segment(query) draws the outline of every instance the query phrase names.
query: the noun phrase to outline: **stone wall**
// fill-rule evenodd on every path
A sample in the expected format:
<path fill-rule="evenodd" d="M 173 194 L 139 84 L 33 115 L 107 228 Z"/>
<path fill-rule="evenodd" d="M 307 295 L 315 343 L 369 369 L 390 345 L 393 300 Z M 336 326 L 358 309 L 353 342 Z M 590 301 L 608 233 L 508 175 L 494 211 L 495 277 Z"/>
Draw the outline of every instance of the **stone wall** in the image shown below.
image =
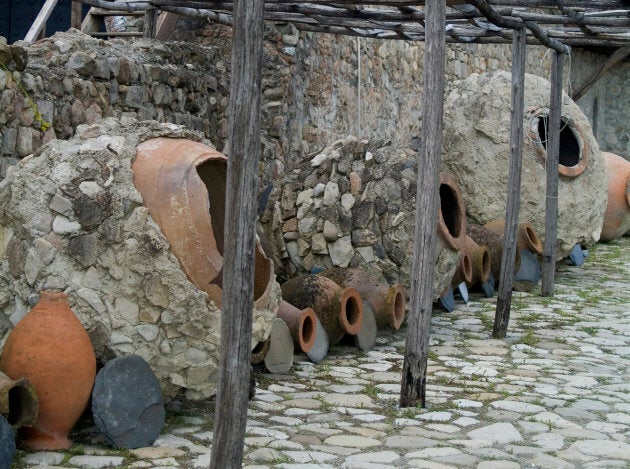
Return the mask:
<path fill-rule="evenodd" d="M 203 131 L 204 135 L 214 141 L 219 140 L 226 127 L 225 114 L 228 78 L 225 67 L 212 48 L 186 43 L 129 42 L 121 40 L 105 41 L 92 38 L 74 30 L 37 42 L 25 48 L 28 55 L 28 63 L 25 68 L 14 66 L 0 71 L 0 124 L 2 161 L 0 176 L 4 177 L 6 168 L 52 139 L 67 139 L 73 136 L 78 125 L 91 124 L 103 117 L 128 117 L 180 124 L 190 129 Z"/>
<path fill-rule="evenodd" d="M 28 64 L 25 70 L 0 70 L 0 130 L 1 138 L 0 178 L 7 167 L 53 138 L 66 139 L 72 136 L 77 125 L 92 122 L 101 117 L 130 117 L 177 123 L 202 132 L 221 151 L 229 153 L 227 146 L 231 28 L 182 17 L 173 39 L 183 41 L 162 43 L 149 41 L 98 40 L 72 30 L 27 46 Z M 264 50 L 263 99 L 261 130 L 263 180 L 270 180 L 299 165 L 336 140 L 352 135 L 367 139 L 388 140 L 398 147 L 416 146 L 421 124 L 422 67 L 425 44 L 405 41 L 365 39 L 299 32 L 290 23 L 266 27 Z M 624 63 L 611 70 L 579 103 L 595 128 L 601 148 L 627 156 L 630 145 L 627 126 L 629 65 Z M 446 75 L 447 84 L 475 73 L 501 69 L 509 71 L 511 64 L 511 45 L 449 44 L 447 48 Z M 575 50 L 565 70 L 571 85 L 576 86 L 606 59 L 605 55 Z M 526 72 L 546 77 L 549 73 L 550 58 L 543 47 L 530 46 L 527 53 Z"/>
<path fill-rule="evenodd" d="M 627 59 L 617 65 L 604 75 L 596 83 L 578 102 L 579 105 L 588 118 L 601 150 L 615 153 L 630 160 L 630 108 L 630 93 L 626 90 L 630 89 L 630 60 Z M 569 65 L 569 72 L 573 88 L 580 86 L 589 75 L 597 71 L 606 57 L 589 51 L 574 50 Z"/>

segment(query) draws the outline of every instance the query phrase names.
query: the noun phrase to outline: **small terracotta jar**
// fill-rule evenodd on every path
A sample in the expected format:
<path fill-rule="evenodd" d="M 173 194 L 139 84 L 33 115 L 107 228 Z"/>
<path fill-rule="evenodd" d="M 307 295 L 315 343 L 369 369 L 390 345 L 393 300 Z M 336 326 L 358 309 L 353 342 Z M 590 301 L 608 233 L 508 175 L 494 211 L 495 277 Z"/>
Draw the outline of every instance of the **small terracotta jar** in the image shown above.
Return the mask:
<path fill-rule="evenodd" d="M 20 435 L 25 445 L 33 450 L 50 450 L 68 448 L 71 443 L 67 436 L 88 404 L 96 373 L 96 361 L 94 351 L 89 337 L 82 325 L 70 308 L 66 294 L 59 292 L 43 291 L 37 304 L 12 330 L 5 344 L 0 361 L 0 369 L 12 379 L 27 378 L 36 389 L 39 400 L 39 415 L 33 427 L 24 427 L 20 429 Z"/>
<path fill-rule="evenodd" d="M 319 274 L 328 278 L 343 287 L 352 287 L 358 291 L 362 299 L 368 301 L 374 310 L 377 328 L 381 329 L 388 326 L 397 331 L 404 320 L 406 311 L 406 299 L 404 286 L 400 284 L 389 285 L 382 281 L 376 276 L 365 270 L 357 268 L 341 268 L 335 267 L 324 271 Z"/>
<path fill-rule="evenodd" d="M 306 274 L 292 279 L 282 285 L 282 295 L 285 300 L 299 309 L 312 308 L 327 333 L 331 345 L 339 342 L 345 334 L 354 335 L 360 331 L 363 317 L 363 310 L 362 299 L 358 291 L 352 287 L 343 288 L 331 280 L 323 276 Z"/>
<path fill-rule="evenodd" d="M 480 246 L 469 236 L 467 234 L 464 240 L 463 250 L 469 257 L 472 270 L 472 275 L 468 287 L 479 283 L 483 283 L 487 281 L 491 271 L 491 261 L 489 252 L 487 246 Z"/>
<path fill-rule="evenodd" d="M 500 234 L 481 225 L 469 224 L 467 228 L 468 235 L 478 244 L 481 246 L 486 246 L 489 252 L 491 264 L 491 271 L 495 280 L 499 282 L 500 276 L 503 248 L 503 233 Z M 518 248 L 516 251 L 514 265 L 514 272 L 518 271 L 520 264 L 520 253 Z"/>
<path fill-rule="evenodd" d="M 24 426 L 32 425 L 37 419 L 39 406 L 36 390 L 30 382 L 24 378 L 14 380 L 10 378 L 2 372 L 0 372 L 0 414 L 4 416 L 10 425 L 15 429 Z"/>
<path fill-rule="evenodd" d="M 618 238 L 630 232 L 630 162 L 618 155 L 607 152 L 602 152 L 606 165 L 608 177 L 608 198 L 606 211 L 605 211 L 600 240 L 607 242 Z"/>
<path fill-rule="evenodd" d="M 310 351 L 316 340 L 316 317 L 314 312 L 311 308 L 299 309 L 284 300 L 279 303 L 277 316 L 285 322 L 292 336 L 295 346 L 305 353 Z"/>
<path fill-rule="evenodd" d="M 520 222 L 517 226 L 517 246 L 519 251 L 524 249 L 528 250 L 534 254 L 542 254 L 543 250 L 543 245 L 540 238 L 530 223 L 524 222 Z M 504 236 L 505 220 L 494 220 L 485 224 L 484 226 L 501 236 Z"/>

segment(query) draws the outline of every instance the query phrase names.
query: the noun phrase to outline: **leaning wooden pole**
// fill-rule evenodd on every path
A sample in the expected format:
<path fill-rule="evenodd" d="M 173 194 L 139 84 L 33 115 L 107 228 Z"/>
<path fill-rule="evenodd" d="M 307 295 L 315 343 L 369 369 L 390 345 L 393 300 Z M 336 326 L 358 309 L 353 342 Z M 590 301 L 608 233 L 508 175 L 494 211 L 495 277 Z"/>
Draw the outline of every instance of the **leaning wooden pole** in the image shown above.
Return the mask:
<path fill-rule="evenodd" d="M 558 211 L 558 174 L 559 152 L 562 106 L 563 54 L 554 51 L 552 61 L 550 107 L 548 120 L 546 170 L 547 177 L 546 186 L 545 240 L 543 254 L 541 296 L 553 296 L 556 258 Z"/>
<path fill-rule="evenodd" d="M 514 272 L 514 265 L 516 254 L 517 230 L 520 202 L 523 135 L 524 93 L 526 46 L 526 31 L 524 27 L 513 30 L 513 53 L 511 103 L 511 122 L 508 185 L 508 195 L 506 209 L 506 217 L 504 231 L 504 239 L 499 286 L 493 331 L 493 338 L 502 338 L 506 336 L 510 313 Z"/>
<path fill-rule="evenodd" d="M 403 407 L 415 406 L 419 403 L 423 408 L 426 403 L 426 376 L 430 327 L 433 298 L 434 256 L 437 231 L 438 186 L 442 139 L 444 81 L 445 61 L 445 1 L 433 1 L 426 4 L 426 39 L 423 92 L 422 145 L 418 166 L 415 219 L 414 256 L 411 284 L 411 299 L 402 378 L 400 404 Z"/>
<path fill-rule="evenodd" d="M 253 307 L 256 209 L 258 179 L 257 174 L 260 150 L 260 115 L 264 0 L 240 0 L 235 2 L 231 67 L 230 104 L 230 151 L 227 170 L 225 233 L 221 335 L 218 387 L 216 400 L 214 433 L 210 465 L 212 469 L 236 469 L 242 466 L 243 448 L 246 423 L 250 371 Z"/>

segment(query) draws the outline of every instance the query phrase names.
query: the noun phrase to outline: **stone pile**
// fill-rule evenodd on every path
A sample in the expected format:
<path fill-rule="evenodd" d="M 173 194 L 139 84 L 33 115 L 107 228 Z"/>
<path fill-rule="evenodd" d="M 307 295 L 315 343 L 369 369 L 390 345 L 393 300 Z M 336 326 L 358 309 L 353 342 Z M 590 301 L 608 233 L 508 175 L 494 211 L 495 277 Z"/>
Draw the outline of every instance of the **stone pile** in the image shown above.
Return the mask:
<path fill-rule="evenodd" d="M 131 164 L 139 144 L 154 137 L 185 138 L 200 142 L 201 135 L 178 126 L 122 118 L 105 120 L 90 126 L 79 126 L 75 137 L 67 141 L 54 140 L 10 169 L 0 188 L 0 327 L 1 345 L 12 328 L 38 300 L 38 293 L 43 290 L 62 290 L 68 295 L 71 307 L 88 332 L 98 358 L 102 363 L 118 356 L 136 354 L 145 359 L 158 378 L 165 396 L 172 396 L 184 390 L 188 398 L 207 398 L 215 392 L 220 340 L 220 309 L 187 278 L 163 233 L 151 217 L 134 185 Z M 279 285 L 273 282 L 268 309 L 254 310 L 253 345 L 267 337 L 280 297 Z"/>
<path fill-rule="evenodd" d="M 285 280 L 301 273 L 314 272 L 333 267 L 360 267 L 386 279 L 389 284 L 401 283 L 409 288 L 413 255 L 413 242 L 415 210 L 417 152 L 409 148 L 402 150 L 376 142 L 347 137 L 332 144 L 299 168 L 288 173 L 285 178 L 269 188 L 270 193 L 260 220 L 262 234 L 267 241 L 266 252 L 273 254 L 279 278 Z M 459 260 L 459 252 L 452 249 L 442 249 L 437 257 L 433 292 L 435 299 L 448 287 Z"/>

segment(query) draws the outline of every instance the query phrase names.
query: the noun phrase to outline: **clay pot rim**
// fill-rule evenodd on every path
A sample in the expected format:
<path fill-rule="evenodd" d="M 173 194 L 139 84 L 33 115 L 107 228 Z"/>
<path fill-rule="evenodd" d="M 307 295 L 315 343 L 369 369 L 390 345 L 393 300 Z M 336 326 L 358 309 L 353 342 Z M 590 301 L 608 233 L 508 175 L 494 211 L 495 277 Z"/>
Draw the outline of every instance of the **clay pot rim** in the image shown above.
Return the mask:
<path fill-rule="evenodd" d="M 355 335 L 360 331 L 363 320 L 363 305 L 361 296 L 355 288 L 347 287 L 342 290 L 340 297 L 341 306 L 338 318 L 340 324 L 343 330 L 348 334 Z M 348 309 L 350 307 L 350 312 Z"/>
<path fill-rule="evenodd" d="M 389 289 L 386 300 L 389 316 L 389 324 L 392 329 L 397 330 L 400 328 L 405 318 L 406 312 L 406 295 L 404 286 L 401 284 L 392 284 Z"/>
<path fill-rule="evenodd" d="M 519 228 L 523 234 L 524 239 L 526 240 L 528 245 L 527 248 L 535 254 L 542 254 L 543 250 L 543 245 L 541 240 L 537 233 L 531 224 L 526 222 L 519 223 Z"/>
<path fill-rule="evenodd" d="M 588 165 L 589 161 L 588 157 L 589 147 L 587 142 L 582 136 L 584 132 L 580 124 L 574 120 L 562 114 L 561 126 L 566 126 L 571 130 L 579 145 L 579 162 L 573 166 L 566 166 L 559 163 L 558 168 L 559 175 L 572 178 L 582 174 Z M 530 118 L 530 123 L 527 132 L 527 137 L 532 143 L 540 163 L 545 167 L 547 155 L 547 151 L 540 140 L 540 136 L 538 132 L 538 124 L 540 117 L 549 117 L 550 111 L 548 107 L 542 107 L 534 111 Z"/>
<path fill-rule="evenodd" d="M 447 186 L 454 194 L 457 204 L 457 215 L 459 222 L 459 232 L 458 236 L 453 236 L 449 230 L 442 214 L 441 208 L 438 208 L 438 217 L 437 228 L 438 234 L 444 241 L 448 247 L 454 250 L 460 250 L 466 233 L 466 218 L 465 207 L 461 191 L 456 181 L 452 175 L 446 172 L 440 172 L 438 191 L 442 185 Z"/>
<path fill-rule="evenodd" d="M 472 264 L 470 256 L 466 252 L 462 251 L 460 259 L 460 265 L 464 280 L 469 284 L 472 280 Z"/>
<path fill-rule="evenodd" d="M 298 335 L 299 343 L 301 350 L 305 353 L 310 351 L 314 345 L 317 339 L 316 322 L 316 316 L 314 310 L 311 308 L 306 308 L 301 311 L 301 314 L 299 322 Z"/>

